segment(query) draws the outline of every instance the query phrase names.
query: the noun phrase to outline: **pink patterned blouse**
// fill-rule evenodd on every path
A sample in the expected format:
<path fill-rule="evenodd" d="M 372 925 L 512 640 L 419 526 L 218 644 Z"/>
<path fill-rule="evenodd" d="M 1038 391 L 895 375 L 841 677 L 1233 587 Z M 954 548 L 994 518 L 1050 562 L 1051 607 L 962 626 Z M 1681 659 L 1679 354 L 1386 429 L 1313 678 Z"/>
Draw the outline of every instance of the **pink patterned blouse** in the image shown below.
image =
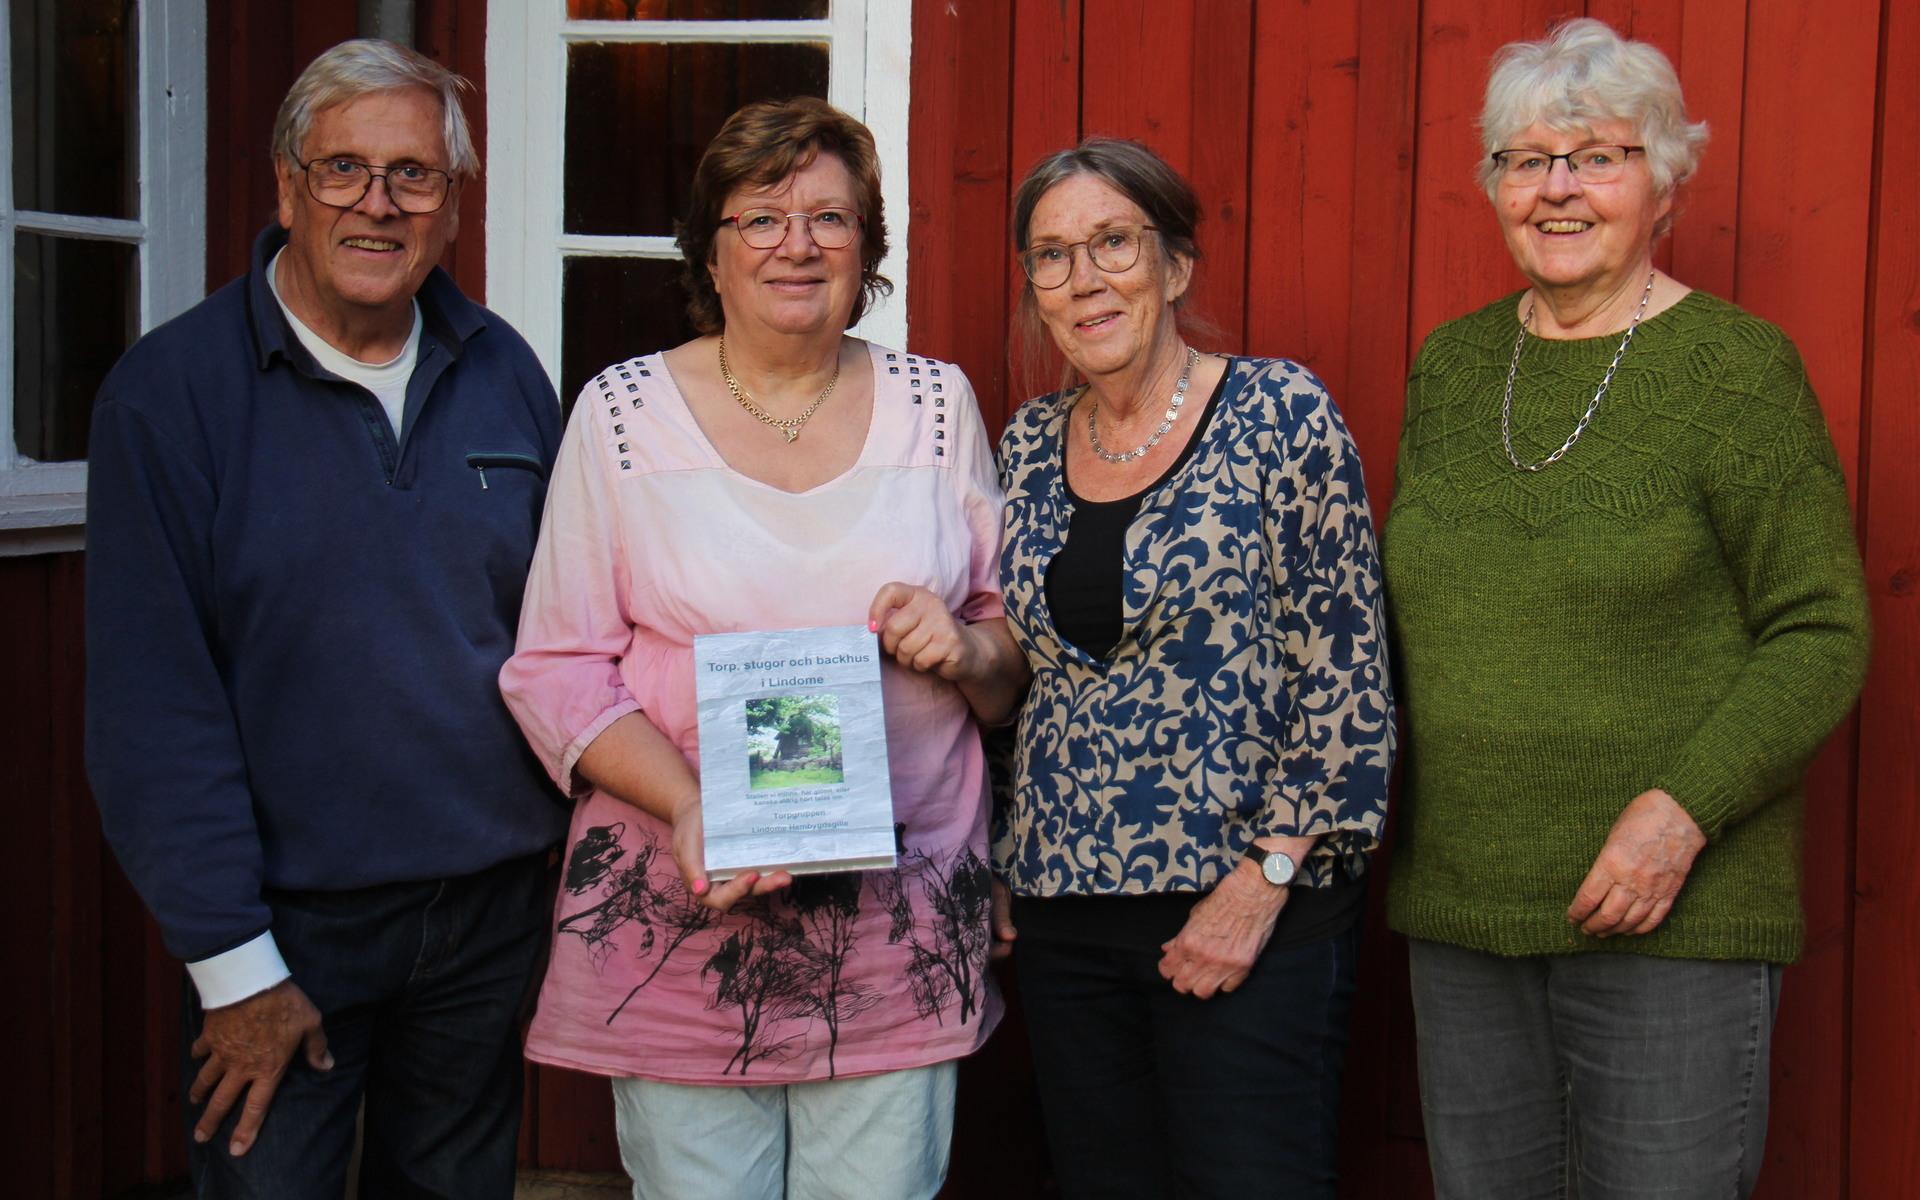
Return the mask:
<path fill-rule="evenodd" d="M 987 788 L 980 740 L 964 698 L 951 683 L 886 664 L 882 675 L 899 866 L 891 871 L 801 877 L 788 892 L 720 916 L 691 902 L 672 860 L 667 825 L 573 778 L 579 754 L 616 718 L 638 709 L 699 766 L 691 639 L 699 634 L 863 623 L 878 586 L 894 579 L 927 586 L 966 622 L 1000 616 L 997 561 L 1002 498 L 971 386 L 952 364 L 869 346 L 876 391 L 868 437 L 853 467 L 834 480 L 794 495 L 730 469 L 699 428 L 659 354 L 611 366 L 580 393 L 554 472 L 513 656 L 500 673 L 505 699 L 554 781 L 578 795 L 555 917 L 555 944 L 526 1049 L 531 1060 L 594 1072 L 702 1084 L 797 1082 L 915 1067 L 969 1054 L 998 1022 L 1000 1001 L 985 970 L 990 875 L 985 861 Z"/>

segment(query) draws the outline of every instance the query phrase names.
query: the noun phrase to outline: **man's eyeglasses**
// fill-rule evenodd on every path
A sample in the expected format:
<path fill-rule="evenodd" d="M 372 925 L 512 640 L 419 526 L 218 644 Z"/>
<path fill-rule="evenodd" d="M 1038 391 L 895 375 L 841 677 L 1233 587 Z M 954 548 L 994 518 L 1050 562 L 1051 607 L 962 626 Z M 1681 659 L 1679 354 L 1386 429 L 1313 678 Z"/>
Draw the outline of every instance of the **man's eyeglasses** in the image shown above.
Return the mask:
<path fill-rule="evenodd" d="M 1583 183 L 1608 183 L 1618 178 L 1625 169 L 1629 155 L 1644 152 L 1644 146 L 1597 145 L 1584 147 L 1562 154 L 1549 154 L 1543 151 L 1527 149 L 1507 149 L 1495 152 L 1491 157 L 1501 168 L 1500 182 L 1518 186 L 1536 185 L 1546 180 L 1555 161 L 1565 161 L 1570 172 Z"/>
<path fill-rule="evenodd" d="M 402 164 L 379 167 L 345 158 L 322 158 L 301 164 L 310 194 L 318 201 L 332 207 L 351 210 L 367 195 L 376 179 L 384 180 L 389 199 L 403 214 L 422 215 L 435 212 L 444 205 L 450 192 L 451 178 L 447 171 L 415 164 Z"/>
<path fill-rule="evenodd" d="M 771 249 L 781 244 L 786 237 L 792 220 L 798 218 L 806 221 L 809 235 L 814 244 L 824 249 L 838 249 L 849 245 L 865 221 L 853 210 L 841 207 L 826 207 L 807 212 L 785 212 L 771 208 L 749 209 L 722 219 L 719 224 L 733 226 L 747 245 L 757 249 Z"/>
<path fill-rule="evenodd" d="M 1156 227 L 1148 225 L 1119 225 L 1103 229 L 1085 241 L 1065 244 L 1050 242 L 1036 243 L 1020 254 L 1019 260 L 1024 272 L 1036 288 L 1048 290 L 1063 286 L 1073 274 L 1073 249 L 1085 247 L 1089 259 L 1096 268 L 1110 275 L 1125 272 L 1138 261 L 1144 232 L 1156 231 Z"/>

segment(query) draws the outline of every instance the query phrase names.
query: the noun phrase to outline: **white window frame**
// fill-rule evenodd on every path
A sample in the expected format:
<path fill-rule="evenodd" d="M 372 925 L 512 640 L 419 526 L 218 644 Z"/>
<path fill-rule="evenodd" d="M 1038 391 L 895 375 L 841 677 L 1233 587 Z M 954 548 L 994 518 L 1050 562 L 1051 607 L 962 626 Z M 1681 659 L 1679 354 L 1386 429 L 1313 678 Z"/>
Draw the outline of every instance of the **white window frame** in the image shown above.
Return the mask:
<path fill-rule="evenodd" d="M 132 220 L 15 210 L 13 203 L 10 21 L 0 22 L 0 556 L 80 549 L 84 538 L 86 462 L 40 463 L 21 454 L 14 441 L 14 233 L 54 234 L 137 246 L 140 329 L 143 333 L 196 303 L 205 291 L 206 0 L 143 0 L 135 6 L 137 63 L 133 113 L 140 217 Z"/>
<path fill-rule="evenodd" d="M 565 233 L 563 197 L 567 50 L 576 43 L 824 43 L 829 49 L 828 101 L 861 119 L 873 133 L 879 153 L 890 248 L 880 267 L 896 289 L 866 311 L 853 332 L 882 344 L 905 346 L 909 219 L 907 143 L 911 48 L 910 7 L 899 0 L 832 0 L 828 18 L 817 20 L 689 21 L 575 21 L 564 19 L 564 0 L 527 0 L 490 6 L 487 39 L 487 303 L 525 335 L 551 377 L 561 383 L 562 289 L 565 260 L 571 256 L 680 259 L 671 236 L 610 236 Z"/>

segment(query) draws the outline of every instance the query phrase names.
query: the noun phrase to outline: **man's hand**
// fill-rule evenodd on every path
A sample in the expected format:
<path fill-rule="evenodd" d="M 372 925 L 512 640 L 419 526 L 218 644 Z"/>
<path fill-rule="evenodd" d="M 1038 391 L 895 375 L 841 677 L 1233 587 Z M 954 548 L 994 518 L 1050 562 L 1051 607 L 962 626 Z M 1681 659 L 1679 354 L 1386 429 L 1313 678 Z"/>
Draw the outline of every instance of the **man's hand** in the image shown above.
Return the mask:
<path fill-rule="evenodd" d="M 1593 937 L 1650 933 L 1665 920 L 1706 838 L 1688 814 L 1665 790 L 1652 789 L 1634 798 L 1615 822 L 1606 841 L 1568 908 L 1568 920 Z"/>
<path fill-rule="evenodd" d="M 321 1014 L 290 978 L 252 997 L 205 1013 L 201 1033 L 190 1048 L 193 1058 L 206 1058 L 189 1091 L 190 1102 L 206 1105 L 192 1133 L 196 1143 L 208 1142 L 243 1091 L 247 1098 L 228 1147 L 235 1157 L 244 1155 L 254 1142 L 278 1086 L 296 1052 L 304 1046 L 307 1062 L 314 1070 L 330 1070 L 334 1064 L 322 1026 Z"/>

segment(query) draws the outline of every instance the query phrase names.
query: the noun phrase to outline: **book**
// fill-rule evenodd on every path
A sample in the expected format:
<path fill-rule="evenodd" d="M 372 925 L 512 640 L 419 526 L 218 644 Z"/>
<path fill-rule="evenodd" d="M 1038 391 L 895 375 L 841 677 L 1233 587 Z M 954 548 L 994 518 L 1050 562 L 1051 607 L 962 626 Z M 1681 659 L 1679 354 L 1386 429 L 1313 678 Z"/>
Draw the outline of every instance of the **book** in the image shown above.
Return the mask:
<path fill-rule="evenodd" d="M 877 636 L 861 625 L 697 636 L 694 651 L 706 873 L 720 881 L 746 871 L 804 873 L 885 868 L 895 865 L 895 838 Z"/>

